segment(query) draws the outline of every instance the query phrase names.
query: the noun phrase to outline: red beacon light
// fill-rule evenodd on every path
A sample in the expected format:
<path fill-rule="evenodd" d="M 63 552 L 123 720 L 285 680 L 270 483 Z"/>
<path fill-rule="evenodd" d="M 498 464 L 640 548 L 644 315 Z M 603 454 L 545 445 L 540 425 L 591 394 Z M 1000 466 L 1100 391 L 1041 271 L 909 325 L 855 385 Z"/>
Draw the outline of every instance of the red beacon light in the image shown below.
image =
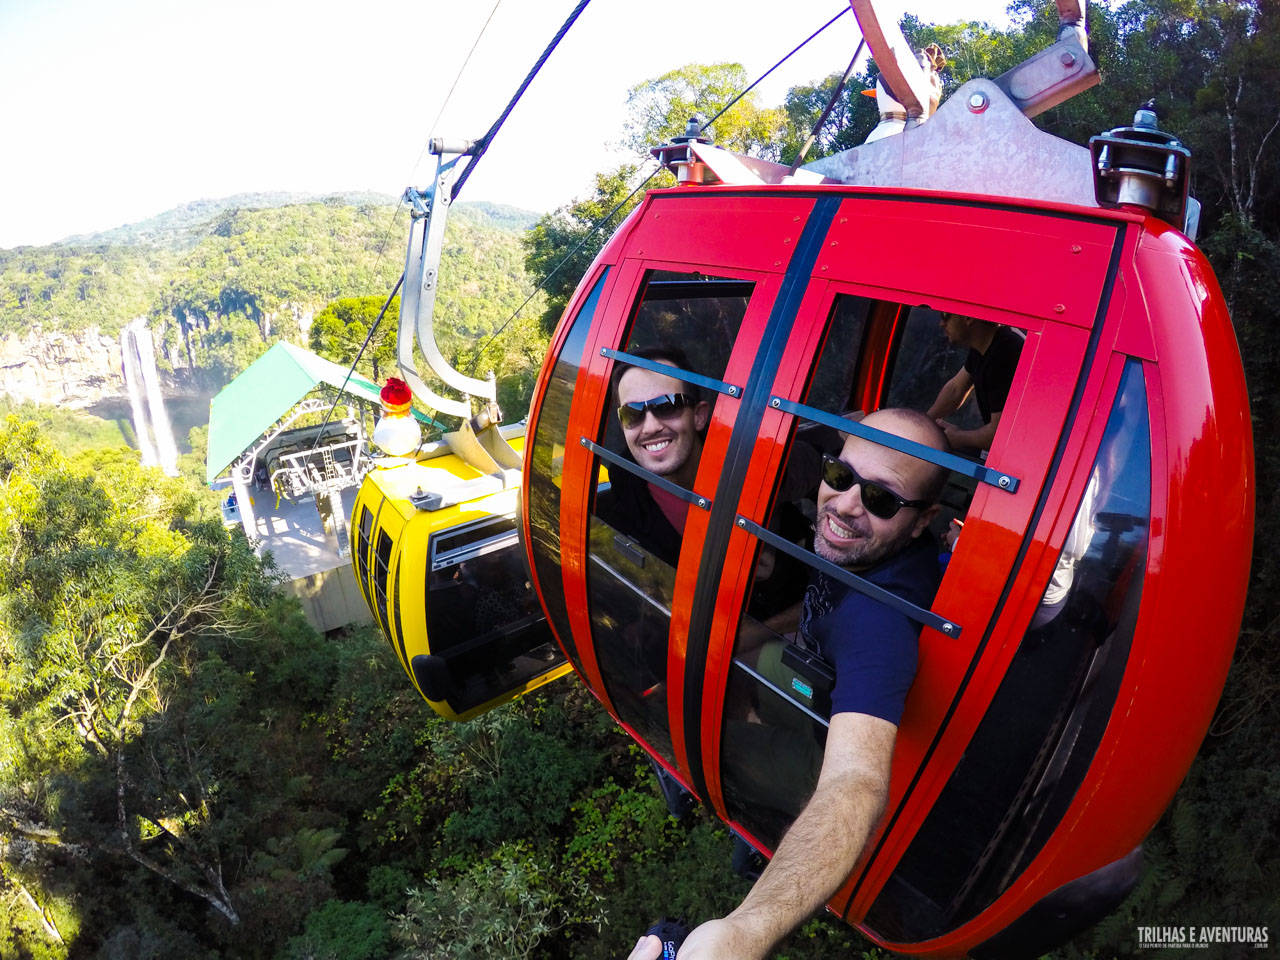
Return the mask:
<path fill-rule="evenodd" d="M 1193 242 L 1196 205 L 1170 196 L 1185 187 L 1185 156 L 1145 118 L 1090 151 L 1037 130 L 1028 118 L 1097 81 L 1082 39 L 1082 5 L 1063 0 L 1059 42 L 1002 78 L 967 83 L 930 117 L 927 80 L 883 73 L 906 117 L 901 132 L 795 169 L 725 152 L 692 133 L 654 153 L 681 172 L 681 187 L 651 192 L 604 247 L 571 300 L 552 342 L 529 413 L 520 527 L 536 590 L 559 645 L 591 692 L 667 773 L 767 856 L 812 793 L 827 737 L 831 668 L 796 645 L 785 624 L 823 561 L 811 550 L 816 472 L 806 490 L 792 482 L 806 448 L 837 452 L 849 432 L 889 445 L 893 438 L 843 418 L 848 411 L 903 407 L 926 411 L 964 362 L 939 321 L 952 314 L 1006 327 L 1022 344 L 987 450 L 923 456 L 949 472 L 933 534 L 964 524 L 930 605 L 886 599 L 920 626 L 918 667 L 898 729 L 886 813 L 829 909 L 889 949 L 927 957 L 1029 958 L 1054 948 L 1116 907 L 1138 879 L 1142 840 L 1171 800 L 1206 731 L 1225 681 L 1243 609 L 1252 539 L 1254 482 L 1248 400 L 1235 336 L 1212 268 Z M 621 363 L 676 377 L 710 407 L 693 478 L 684 486 L 649 472 L 628 452 L 610 380 Z M 651 483 L 688 509 L 676 542 L 656 546 L 601 509 L 607 490 Z M 687 368 L 645 359 L 655 346 L 681 347 Z M 853 1 L 870 40 L 864 0 Z"/>
<path fill-rule="evenodd" d="M 382 416 L 375 427 L 372 439 L 374 444 L 388 456 L 405 458 L 420 446 L 422 439 L 420 427 L 411 413 L 412 394 L 408 385 L 401 379 L 390 377 L 380 392 Z"/>

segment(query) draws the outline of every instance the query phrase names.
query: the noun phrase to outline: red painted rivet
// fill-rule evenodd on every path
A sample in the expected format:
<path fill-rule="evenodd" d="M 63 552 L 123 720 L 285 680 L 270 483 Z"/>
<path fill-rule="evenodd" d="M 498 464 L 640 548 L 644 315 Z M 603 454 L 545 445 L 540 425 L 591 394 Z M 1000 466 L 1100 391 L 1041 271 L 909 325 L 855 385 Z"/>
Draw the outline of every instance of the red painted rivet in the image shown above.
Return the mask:
<path fill-rule="evenodd" d="M 1066 307 L 1062 304 L 1056 304 L 1054 307 L 1054 312 L 1060 314 L 1065 313 Z"/>
<path fill-rule="evenodd" d="M 1082 251 L 1082 247 L 1079 245 L 1073 245 L 1070 251 L 1074 254 L 1080 254 Z"/>
<path fill-rule="evenodd" d="M 826 271 L 828 270 L 828 266 L 826 265 L 822 265 L 821 267 L 821 271 Z"/>
<path fill-rule="evenodd" d="M 788 237 L 784 239 L 783 243 L 790 243 L 792 238 Z"/>

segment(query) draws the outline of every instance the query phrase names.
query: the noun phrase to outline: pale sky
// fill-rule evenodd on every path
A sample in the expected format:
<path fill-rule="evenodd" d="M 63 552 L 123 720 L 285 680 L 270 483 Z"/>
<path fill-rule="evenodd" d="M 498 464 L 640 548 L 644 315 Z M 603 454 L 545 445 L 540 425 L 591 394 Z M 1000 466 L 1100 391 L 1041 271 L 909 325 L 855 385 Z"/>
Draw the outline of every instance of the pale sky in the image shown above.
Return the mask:
<path fill-rule="evenodd" d="M 485 132 L 573 7 L 576 0 L 501 0 L 438 125 L 431 126 L 495 0 L 448 3 L 432 0 L 0 0 L 0 248 L 41 243 L 139 221 L 185 202 L 253 191 L 333 192 L 365 189 L 398 196 L 409 182 L 422 185 L 435 167 L 433 157 L 417 162 L 428 137 L 478 138 Z M 840 0 L 791 0 L 771 5 L 714 0 L 646 7 L 622 0 L 593 0 L 538 76 L 469 180 L 460 199 L 499 201 L 542 212 L 590 193 L 593 173 L 614 167 L 623 157 L 609 149 L 622 133 L 627 87 L 688 62 L 740 61 L 753 79 L 845 6 Z M 849 13 L 758 87 L 766 105 L 780 104 L 787 89 L 843 69 L 858 40 L 856 21 Z M 1005 26 L 1005 0 L 897 0 L 885 6 L 935 23 L 974 18 Z"/>

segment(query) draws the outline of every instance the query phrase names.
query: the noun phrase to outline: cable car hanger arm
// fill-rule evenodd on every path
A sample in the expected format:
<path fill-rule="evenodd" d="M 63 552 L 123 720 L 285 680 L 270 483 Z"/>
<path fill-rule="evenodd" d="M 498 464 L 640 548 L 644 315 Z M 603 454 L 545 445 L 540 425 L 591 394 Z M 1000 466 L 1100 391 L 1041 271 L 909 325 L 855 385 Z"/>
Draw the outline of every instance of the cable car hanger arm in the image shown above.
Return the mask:
<path fill-rule="evenodd" d="M 438 291 L 440 258 L 451 195 L 452 175 L 456 166 L 476 148 L 473 141 L 445 141 L 436 137 L 430 141 L 430 152 L 438 157 L 436 173 L 431 187 L 424 191 L 408 188 L 404 198 L 411 207 L 411 225 L 406 258 L 404 291 L 402 295 L 397 347 L 400 370 L 416 396 L 441 412 L 468 420 L 472 414 L 468 397 L 476 396 L 493 403 L 496 399 L 496 383 L 493 377 L 483 380 L 466 376 L 453 368 L 440 353 L 434 337 L 433 322 L 434 305 Z M 461 401 L 439 396 L 424 383 L 417 370 L 414 355 L 415 332 L 428 368 L 444 383 L 465 395 Z"/>

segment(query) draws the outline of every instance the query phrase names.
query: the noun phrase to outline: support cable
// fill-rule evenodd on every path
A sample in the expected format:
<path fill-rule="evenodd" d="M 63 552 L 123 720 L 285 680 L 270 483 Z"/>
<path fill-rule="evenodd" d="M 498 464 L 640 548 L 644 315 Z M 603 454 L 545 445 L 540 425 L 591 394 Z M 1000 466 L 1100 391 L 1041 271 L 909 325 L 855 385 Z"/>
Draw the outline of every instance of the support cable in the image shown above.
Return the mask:
<path fill-rule="evenodd" d="M 308 455 L 314 453 L 323 437 L 324 431 L 338 402 L 353 374 L 364 352 L 371 340 L 388 308 L 402 286 L 405 276 L 402 272 L 369 331 L 361 347 L 353 361 L 335 398 L 329 409 Z"/>
<path fill-rule="evenodd" d="M 481 28 L 457 73 L 453 82 L 440 106 L 434 121 L 428 128 L 428 138 L 425 140 L 406 180 L 412 180 L 430 143 L 430 132 L 436 129 L 473 55 L 503 0 L 497 0 Z M 375 261 L 374 271 L 375 275 L 380 264 L 392 226 L 404 201 L 402 194 L 383 231 L 383 235 Z"/>
<path fill-rule="evenodd" d="M 638 193 L 646 187 L 649 183 L 663 168 L 659 166 L 610 211 L 592 225 L 583 237 L 539 283 L 531 293 L 485 342 L 477 353 L 468 373 L 473 376 L 485 351 L 490 345 L 520 313 L 533 298 L 572 258 L 596 233 L 604 225 Z"/>
<path fill-rule="evenodd" d="M 856 62 L 866 44 L 866 40 L 864 36 L 859 42 L 854 55 L 810 133 L 799 150 L 788 175 L 794 175 L 804 160 L 837 102 L 854 68 Z"/>
<path fill-rule="evenodd" d="M 804 40 L 731 100 L 712 118 L 702 125 L 698 133 L 703 132 L 748 93 L 805 46 L 851 10 L 852 6 L 845 6 L 842 10 Z"/>
<path fill-rule="evenodd" d="M 452 188 L 451 197 L 455 200 L 469 177 L 488 148 L 501 127 L 548 58 L 587 5 L 591 0 L 580 0 L 537 61 L 501 114 L 488 131 L 477 143 L 470 163 L 462 173 Z"/>
<path fill-rule="evenodd" d="M 663 169 L 660 165 L 624 199 L 605 215 L 594 223 L 583 238 L 574 247 L 539 283 L 532 292 L 485 342 L 477 353 L 468 374 L 473 376 L 485 351 L 489 346 L 511 323 L 552 277 L 556 275 L 602 226 L 651 181 Z M 700 126 L 699 135 L 756 86 L 790 58 L 853 8 L 846 7 L 819 28 L 729 101 L 717 114 Z M 477 155 L 454 188 L 453 195 L 456 198 L 458 188 L 474 166 L 479 157 Z M 558 41 L 559 37 L 580 11 L 588 0 L 583 0 L 551 47 L 548 48 L 547 54 Z M 487 146 L 487 142 L 501 122 L 500 120 L 482 142 Z M 859 53 L 866 39 L 859 43 Z M 851 60 L 850 70 L 853 64 Z"/>

